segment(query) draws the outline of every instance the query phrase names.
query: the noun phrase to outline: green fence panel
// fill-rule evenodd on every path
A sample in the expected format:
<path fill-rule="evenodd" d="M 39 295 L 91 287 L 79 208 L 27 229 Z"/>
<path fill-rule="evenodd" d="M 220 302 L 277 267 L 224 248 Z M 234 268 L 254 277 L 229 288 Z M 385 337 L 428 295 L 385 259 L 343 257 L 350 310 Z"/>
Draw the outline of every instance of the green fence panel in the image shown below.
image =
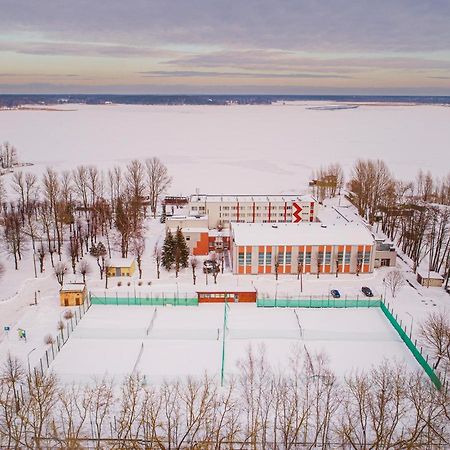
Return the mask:
<path fill-rule="evenodd" d="M 321 299 L 313 298 L 308 299 L 257 299 L 257 307 L 282 307 L 305 308 L 336 308 L 379 307 L 381 303 L 381 299 L 343 299 L 325 298 Z"/>
<path fill-rule="evenodd" d="M 151 297 L 147 296 L 143 297 L 128 296 L 124 297 L 115 296 L 111 297 L 100 297 L 90 294 L 90 302 L 95 305 L 140 306 L 163 306 L 167 305 L 180 306 L 198 306 L 198 298 L 194 297 L 187 297 L 179 298 L 175 296 L 167 297 L 162 296 L 160 297 Z"/>
<path fill-rule="evenodd" d="M 427 361 L 423 356 L 421 352 L 419 351 L 405 331 L 400 325 L 384 303 L 381 303 L 381 309 L 386 317 L 392 325 L 408 348 L 411 352 L 419 364 L 427 374 L 437 389 L 441 389 L 442 385 L 441 381 Z"/>

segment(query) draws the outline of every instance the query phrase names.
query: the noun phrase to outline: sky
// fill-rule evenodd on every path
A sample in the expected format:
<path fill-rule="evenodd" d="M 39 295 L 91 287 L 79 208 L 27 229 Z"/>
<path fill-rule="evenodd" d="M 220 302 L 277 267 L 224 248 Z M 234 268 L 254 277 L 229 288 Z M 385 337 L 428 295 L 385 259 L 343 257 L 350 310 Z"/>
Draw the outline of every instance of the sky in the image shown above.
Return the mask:
<path fill-rule="evenodd" d="M 187 94 L 202 93 L 353 94 L 450 95 L 450 0 L 136 0 L 0 0 L 0 93 L 62 93 Z"/>

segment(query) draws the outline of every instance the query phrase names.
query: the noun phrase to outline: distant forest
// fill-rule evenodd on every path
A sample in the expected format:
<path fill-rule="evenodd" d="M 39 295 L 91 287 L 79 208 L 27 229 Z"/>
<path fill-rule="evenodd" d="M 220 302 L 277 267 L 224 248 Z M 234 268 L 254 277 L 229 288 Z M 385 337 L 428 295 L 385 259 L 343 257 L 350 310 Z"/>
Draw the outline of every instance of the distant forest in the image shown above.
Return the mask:
<path fill-rule="evenodd" d="M 126 95 L 100 94 L 12 94 L 0 95 L 0 107 L 10 108 L 25 105 L 49 105 L 73 103 L 86 104 L 110 104 L 167 105 L 206 105 L 247 104 L 270 104 L 276 102 L 305 100 L 310 101 L 355 102 L 377 102 L 396 103 L 394 102 L 425 104 L 450 104 L 450 96 L 388 96 L 366 95 L 252 95 Z"/>

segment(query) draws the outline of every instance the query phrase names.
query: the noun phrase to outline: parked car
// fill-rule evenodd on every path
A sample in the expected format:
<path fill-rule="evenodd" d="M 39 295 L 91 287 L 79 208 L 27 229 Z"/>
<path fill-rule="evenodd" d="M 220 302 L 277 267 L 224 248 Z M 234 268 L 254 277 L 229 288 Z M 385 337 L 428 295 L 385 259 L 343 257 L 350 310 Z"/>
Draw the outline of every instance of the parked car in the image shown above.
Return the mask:
<path fill-rule="evenodd" d="M 369 287 L 365 286 L 364 285 L 361 289 L 361 290 L 365 296 L 369 297 L 373 297 L 373 293 L 371 289 Z"/>
<path fill-rule="evenodd" d="M 210 260 L 205 260 L 203 264 L 203 272 L 206 273 L 213 273 L 218 270 L 218 264 L 216 261 Z"/>
<path fill-rule="evenodd" d="M 339 291 L 335 289 L 332 289 L 330 292 L 332 297 L 335 298 L 340 298 L 341 296 Z"/>

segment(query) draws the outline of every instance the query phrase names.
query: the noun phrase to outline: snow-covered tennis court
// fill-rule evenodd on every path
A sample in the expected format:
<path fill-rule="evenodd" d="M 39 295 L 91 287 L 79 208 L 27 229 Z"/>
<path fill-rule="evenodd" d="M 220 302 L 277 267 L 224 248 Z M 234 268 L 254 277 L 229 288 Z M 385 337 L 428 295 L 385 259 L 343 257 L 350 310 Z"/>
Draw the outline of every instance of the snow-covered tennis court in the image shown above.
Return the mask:
<path fill-rule="evenodd" d="M 195 307 L 160 307 L 92 306 L 51 366 L 65 382 L 85 382 L 106 374 L 118 380 L 134 370 L 144 374 L 149 381 L 159 383 L 165 379 L 184 378 L 189 375 L 200 376 L 206 372 L 219 377 L 222 358 L 222 338 L 224 318 L 224 305 L 217 304 Z M 340 377 L 353 370 L 364 370 L 381 363 L 384 359 L 401 361 L 414 370 L 420 368 L 403 343 L 378 308 L 362 309 L 320 309 L 258 308 L 254 305 L 231 304 L 228 311 L 225 352 L 225 372 L 226 376 L 237 372 L 237 362 L 244 358 L 250 346 L 256 351 L 263 345 L 268 361 L 277 369 L 284 370 L 297 349 L 311 353 L 326 352 L 331 367 Z"/>

